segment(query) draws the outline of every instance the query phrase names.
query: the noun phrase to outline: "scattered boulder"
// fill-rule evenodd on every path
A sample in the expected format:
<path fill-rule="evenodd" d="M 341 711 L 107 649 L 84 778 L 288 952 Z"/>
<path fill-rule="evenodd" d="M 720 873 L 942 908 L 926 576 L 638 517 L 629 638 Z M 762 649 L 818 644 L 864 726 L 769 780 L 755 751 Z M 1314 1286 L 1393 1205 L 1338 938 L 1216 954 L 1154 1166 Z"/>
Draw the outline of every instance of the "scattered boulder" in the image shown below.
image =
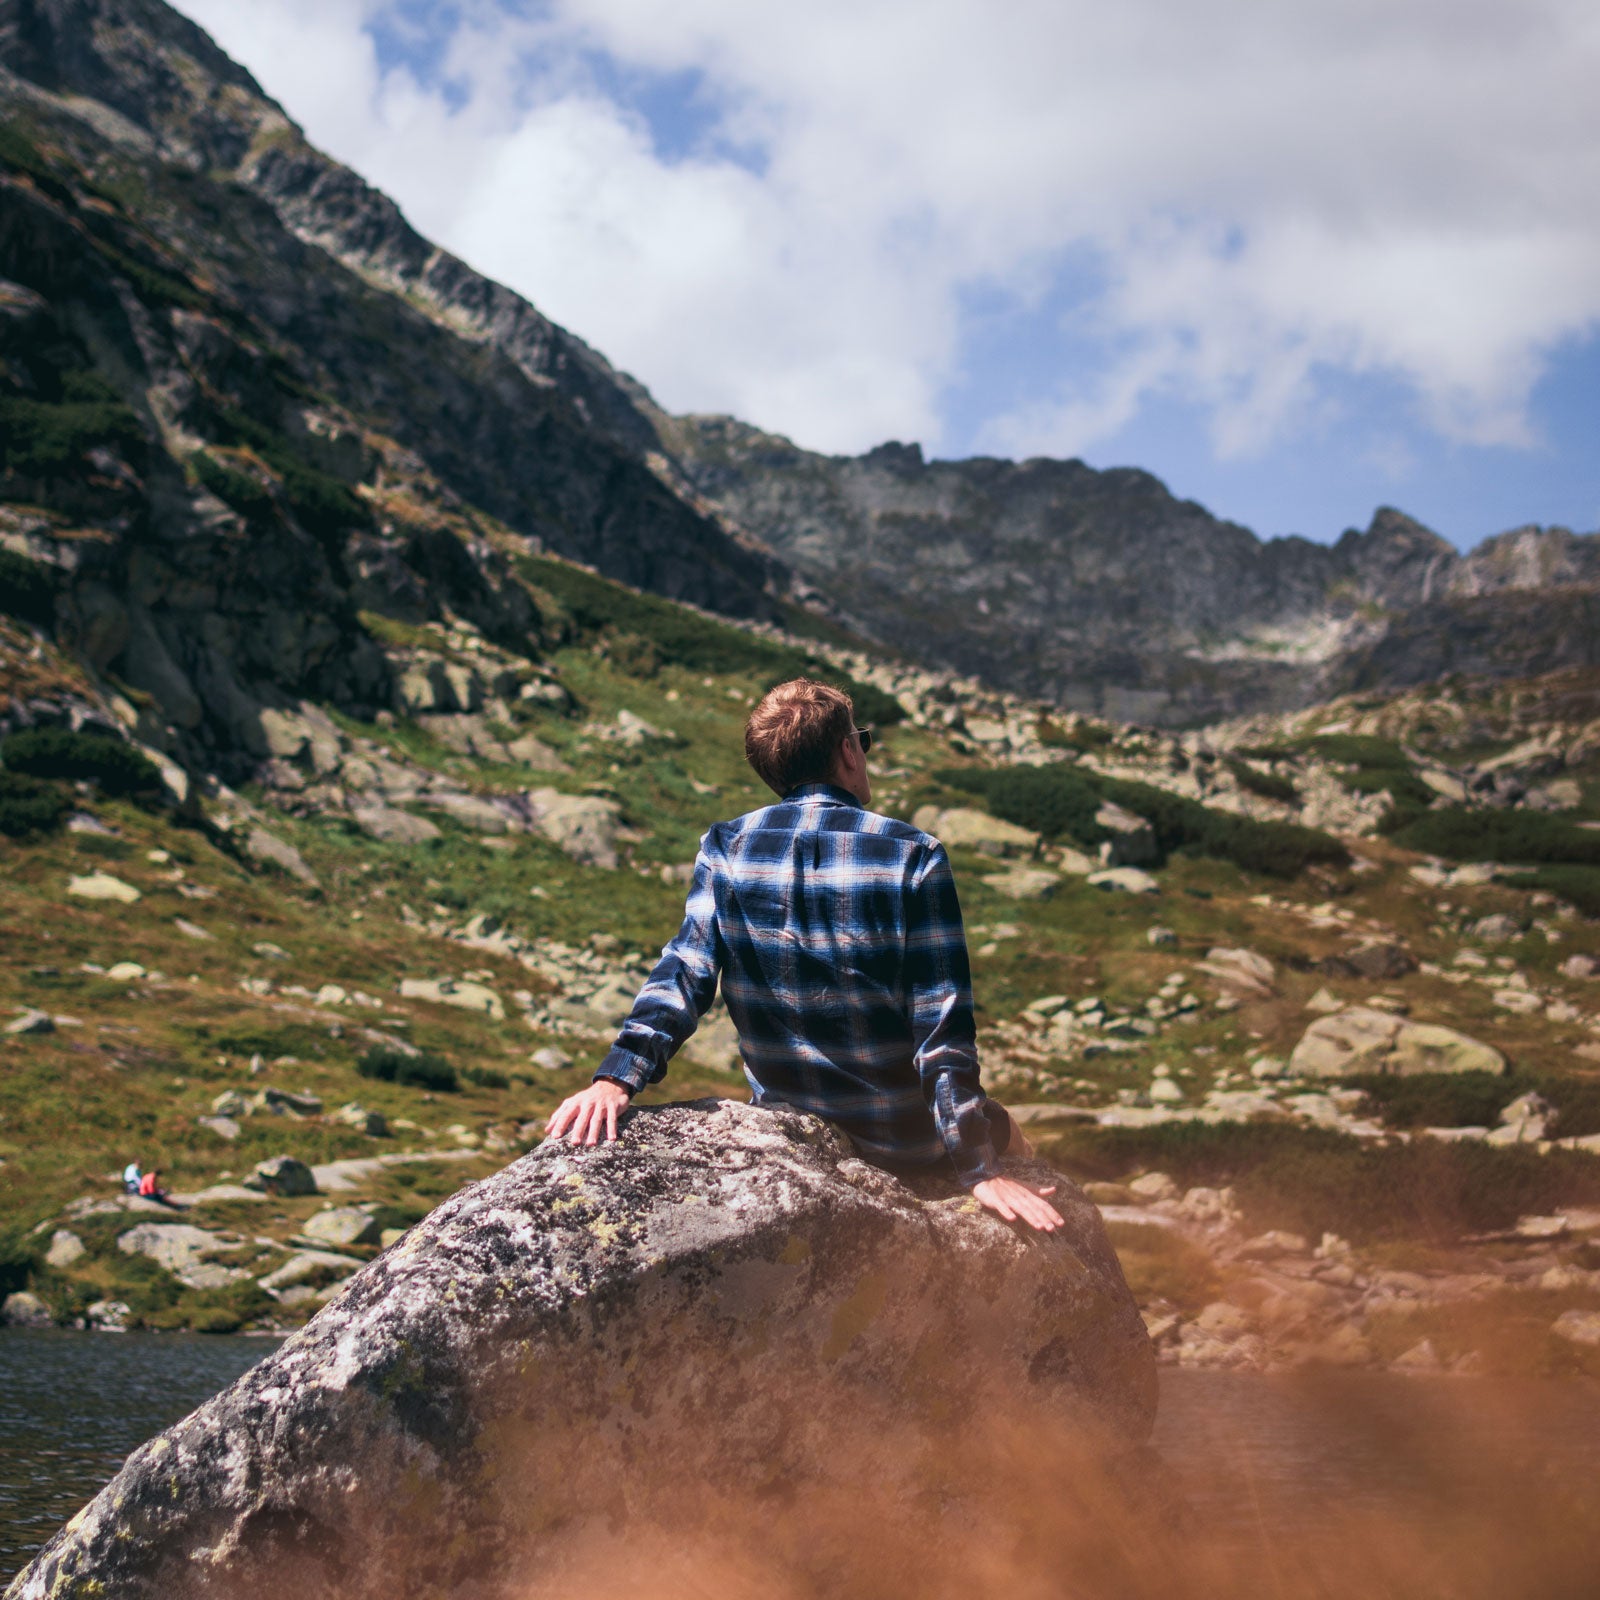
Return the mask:
<path fill-rule="evenodd" d="M 505 1005 L 496 992 L 483 984 L 445 977 L 437 979 L 402 979 L 399 990 L 402 998 L 420 999 L 485 1014 L 498 1021 L 505 1017 Z"/>
<path fill-rule="evenodd" d="M 208 1256 L 234 1248 L 231 1243 L 204 1229 L 189 1224 L 148 1222 L 138 1224 L 117 1237 L 117 1246 L 122 1253 L 143 1255 L 171 1273 L 188 1286 L 202 1289 L 223 1287 L 246 1276 L 242 1270 L 206 1260 Z"/>
<path fill-rule="evenodd" d="M 1180 1192 L 1174 1180 L 1167 1174 L 1158 1171 L 1142 1175 L 1130 1181 L 1125 1187 L 1142 1202 L 1157 1202 L 1177 1199 Z"/>
<path fill-rule="evenodd" d="M 127 1302 L 109 1299 L 102 1299 L 90 1303 L 85 1310 L 85 1319 L 90 1330 L 107 1333 L 122 1333 L 127 1331 L 133 1312 Z"/>
<path fill-rule="evenodd" d="M 1567 958 L 1561 965 L 1560 970 L 1563 975 L 1571 979 L 1584 980 L 1600 977 L 1600 960 L 1587 954 L 1577 953 Z"/>
<path fill-rule="evenodd" d="M 919 808 L 912 818 L 913 826 L 939 839 L 947 850 L 968 849 L 986 855 L 998 857 L 1032 856 L 1040 844 L 1039 834 L 974 808 L 958 807 L 941 810 L 935 806 Z"/>
<path fill-rule="evenodd" d="M 985 875 L 982 880 L 988 886 L 1007 898 L 1020 901 L 1045 899 L 1052 895 L 1061 881 L 1061 875 L 1048 869 L 1023 867 L 1019 866 L 1003 873 Z"/>
<path fill-rule="evenodd" d="M 1551 1332 L 1557 1338 L 1587 1350 L 1600 1349 L 1600 1311 L 1575 1309 L 1562 1313 L 1552 1325 Z"/>
<path fill-rule="evenodd" d="M 1318 970 L 1331 976 L 1386 981 L 1402 977 L 1418 969 L 1418 962 L 1403 945 L 1389 940 L 1369 939 L 1344 952 L 1323 958 L 1317 965 Z"/>
<path fill-rule="evenodd" d="M 1269 959 L 1251 950 L 1240 948 L 1214 947 L 1207 952 L 1206 960 L 1199 964 L 1199 969 L 1228 989 L 1250 997 L 1267 997 L 1274 992 L 1275 966 Z"/>
<path fill-rule="evenodd" d="M 17 1327 L 39 1328 L 53 1326 L 54 1319 L 48 1307 L 40 1297 L 30 1291 L 22 1290 L 8 1294 L 0 1305 L 0 1324 Z"/>
<path fill-rule="evenodd" d="M 1270 1230 L 1247 1241 L 1237 1252 L 1240 1260 L 1264 1262 L 1291 1256 L 1302 1256 L 1309 1253 L 1309 1245 L 1303 1236 L 1280 1230 Z"/>
<path fill-rule="evenodd" d="M 1127 866 L 1098 871 L 1089 875 L 1087 881 L 1090 885 L 1104 889 L 1140 895 L 1153 895 L 1159 893 L 1159 884 L 1152 875 L 1137 867 Z"/>
<path fill-rule="evenodd" d="M 358 826 L 370 837 L 381 841 L 405 844 L 421 844 L 440 837 L 440 829 L 431 820 L 391 806 L 376 804 L 354 808 L 352 815 Z"/>
<path fill-rule="evenodd" d="M 67 1229 L 55 1229 L 45 1257 L 48 1266 L 61 1270 L 69 1268 L 86 1254 L 86 1247 L 78 1235 Z"/>
<path fill-rule="evenodd" d="M 653 1488 L 695 1482 L 712 1495 L 779 1480 L 792 1488 L 834 1483 L 842 1453 L 868 1449 L 887 1495 L 911 1494 L 918 1462 L 943 1447 L 948 1394 L 925 1379 L 925 1361 L 961 1358 L 965 1418 L 997 1396 L 1023 1394 L 1040 1427 L 1077 1428 L 1124 1450 L 1148 1436 L 1156 1399 L 1154 1352 L 1094 1207 L 1054 1172 L 1025 1162 L 1007 1163 L 1018 1176 L 1060 1183 L 1061 1234 L 1021 1236 L 940 1178 L 906 1183 L 865 1164 L 827 1123 L 791 1110 L 708 1102 L 633 1110 L 621 1141 L 590 1150 L 549 1143 L 452 1198 L 364 1269 L 312 1321 L 225 1392 L 131 1455 L 114 1480 L 39 1553 L 11 1590 L 16 1600 L 74 1591 L 187 1596 L 281 1588 L 291 1559 L 296 1586 L 331 1599 L 371 1591 L 370 1573 L 424 1573 L 429 1593 L 497 1593 L 548 1546 L 546 1529 L 622 1494 L 645 1515 Z"/>
<path fill-rule="evenodd" d="M 1159 926 L 1148 929 L 1146 935 L 1147 942 L 1150 946 L 1158 948 L 1171 948 L 1176 946 L 1178 942 L 1177 934 L 1171 929 Z"/>
<path fill-rule="evenodd" d="M 301 1231 L 304 1237 L 319 1245 L 346 1247 L 377 1242 L 381 1229 L 373 1217 L 357 1207 L 344 1206 L 330 1208 L 315 1214 L 306 1221 Z"/>
<path fill-rule="evenodd" d="M 1290 1057 L 1289 1068 L 1293 1075 L 1318 1078 L 1338 1078 L 1371 1073 L 1413 1074 L 1478 1072 L 1503 1073 L 1507 1065 L 1504 1056 L 1492 1047 L 1455 1030 L 1437 1025 L 1414 1023 L 1392 1013 L 1369 1007 L 1348 1007 L 1311 1023 Z"/>
<path fill-rule="evenodd" d="M 297 849 L 259 825 L 253 825 L 243 837 L 242 850 L 246 857 L 259 865 L 271 866 L 310 886 L 317 886 L 317 877 Z"/>
<path fill-rule="evenodd" d="M 271 1087 L 264 1087 L 255 1093 L 248 1102 L 247 1109 L 252 1112 L 282 1115 L 312 1116 L 319 1115 L 323 1109 L 323 1102 L 319 1095 L 306 1091 L 297 1092 Z"/>
<path fill-rule="evenodd" d="M 3 1032 L 7 1035 L 15 1036 L 48 1034 L 55 1031 L 55 1023 L 53 1017 L 47 1012 L 34 1008 L 29 1008 L 5 1025 Z"/>
<path fill-rule="evenodd" d="M 355 1102 L 349 1102 L 332 1113 L 332 1120 L 355 1129 L 373 1137 L 385 1137 L 388 1133 L 388 1121 L 382 1113 L 368 1109 Z"/>
<path fill-rule="evenodd" d="M 511 758 L 519 764 L 535 771 L 553 773 L 564 773 L 571 770 L 555 751 L 532 734 L 526 734 L 509 743 L 507 750 Z"/>
<path fill-rule="evenodd" d="M 232 1117 L 224 1115 L 206 1115 L 196 1118 L 197 1125 L 206 1129 L 226 1141 L 231 1142 L 237 1139 L 242 1131 L 240 1123 Z"/>
<path fill-rule="evenodd" d="M 281 1155 L 258 1163 L 252 1175 L 245 1183 L 248 1187 L 281 1196 L 290 1197 L 314 1194 L 318 1192 L 314 1174 L 307 1164 L 289 1155 Z"/>
<path fill-rule="evenodd" d="M 1482 918 L 1472 924 L 1468 930 L 1470 936 L 1487 943 L 1501 943 L 1520 938 L 1522 931 L 1515 919 L 1503 913 L 1496 913 Z"/>
<path fill-rule="evenodd" d="M 547 1071 L 565 1071 L 573 1066 L 573 1059 L 564 1052 L 552 1046 L 545 1046 L 532 1053 L 530 1059 L 533 1065 Z"/>
<path fill-rule="evenodd" d="M 621 826 L 619 802 L 605 797 L 566 795 L 549 787 L 529 792 L 527 799 L 530 815 L 537 830 L 572 859 L 580 863 L 614 869 L 618 862 L 617 843 Z"/>
<path fill-rule="evenodd" d="M 359 1270 L 362 1264 L 359 1260 L 325 1250 L 305 1249 L 296 1252 L 278 1268 L 257 1280 L 263 1288 L 273 1293 L 300 1286 L 317 1287 L 349 1277 Z"/>
<path fill-rule="evenodd" d="M 1391 1363 L 1391 1370 L 1416 1373 L 1435 1373 L 1443 1370 L 1443 1363 L 1430 1339 L 1425 1338 L 1409 1348 Z"/>
<path fill-rule="evenodd" d="M 86 875 L 69 877 L 67 893 L 72 896 L 96 901 L 122 903 L 135 903 L 143 897 L 140 890 L 110 874 L 99 870 Z"/>

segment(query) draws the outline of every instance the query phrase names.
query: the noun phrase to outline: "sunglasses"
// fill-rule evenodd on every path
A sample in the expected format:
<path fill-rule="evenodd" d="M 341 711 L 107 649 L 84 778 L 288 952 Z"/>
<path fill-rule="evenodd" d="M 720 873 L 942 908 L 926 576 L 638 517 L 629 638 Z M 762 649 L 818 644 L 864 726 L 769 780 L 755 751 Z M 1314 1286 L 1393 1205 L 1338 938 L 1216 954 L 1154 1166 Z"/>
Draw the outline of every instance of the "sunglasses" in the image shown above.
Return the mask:
<path fill-rule="evenodd" d="M 859 746 L 862 754 L 866 755 L 872 748 L 874 740 L 873 729 L 869 727 L 852 729 L 859 742 Z"/>

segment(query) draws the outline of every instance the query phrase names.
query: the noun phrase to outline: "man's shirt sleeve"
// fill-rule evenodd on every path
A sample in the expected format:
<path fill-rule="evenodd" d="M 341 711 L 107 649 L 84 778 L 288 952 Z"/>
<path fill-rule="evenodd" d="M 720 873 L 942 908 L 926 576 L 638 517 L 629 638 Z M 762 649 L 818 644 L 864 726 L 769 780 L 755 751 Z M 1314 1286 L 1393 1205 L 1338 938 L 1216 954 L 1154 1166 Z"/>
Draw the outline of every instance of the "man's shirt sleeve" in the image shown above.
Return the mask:
<path fill-rule="evenodd" d="M 936 1125 L 961 1181 L 969 1187 L 1000 1174 L 1000 1164 L 993 1147 L 978 1066 L 968 950 L 955 884 L 944 848 L 936 843 L 912 871 L 907 909 L 906 968 L 915 1064 Z"/>
<path fill-rule="evenodd" d="M 703 840 L 696 862 L 682 925 L 650 974 L 616 1040 L 594 1077 L 612 1079 L 633 1093 L 665 1076 L 669 1059 L 692 1034 L 714 998 L 723 956 L 718 930 L 711 867 Z"/>

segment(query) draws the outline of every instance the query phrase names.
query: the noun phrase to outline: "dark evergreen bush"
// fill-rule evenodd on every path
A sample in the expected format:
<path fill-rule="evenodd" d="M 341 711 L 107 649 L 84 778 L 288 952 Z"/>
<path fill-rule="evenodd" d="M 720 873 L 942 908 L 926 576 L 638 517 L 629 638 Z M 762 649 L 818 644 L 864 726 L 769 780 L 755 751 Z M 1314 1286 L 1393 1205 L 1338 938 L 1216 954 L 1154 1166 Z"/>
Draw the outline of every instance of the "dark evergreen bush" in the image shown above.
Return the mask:
<path fill-rule="evenodd" d="M 54 620 L 56 580 L 53 569 L 7 550 L 0 549 L 0 611 L 22 621 L 41 626 L 49 626 Z"/>
<path fill-rule="evenodd" d="M 1589 917 L 1600 918 L 1600 867 L 1579 865 L 1557 864 L 1541 867 L 1533 872 L 1514 875 L 1507 880 L 1514 887 L 1546 891 L 1570 904 Z"/>
<path fill-rule="evenodd" d="M 163 791 L 159 770 L 139 751 L 115 736 L 56 728 L 36 728 L 13 733 L 0 746 L 0 761 L 8 771 L 44 779 L 93 780 L 106 795 L 145 801 L 157 800 Z"/>
<path fill-rule="evenodd" d="M 1227 768 L 1242 788 L 1261 797 L 1296 806 L 1300 798 L 1298 789 L 1290 779 L 1274 772 L 1265 772 L 1238 758 L 1228 757 L 1226 761 Z"/>
<path fill-rule="evenodd" d="M 1476 809 L 1458 806 L 1442 808 L 1413 819 L 1394 833 L 1395 842 L 1408 849 L 1465 862 L 1550 863 L 1600 866 L 1600 832 L 1580 828 L 1560 815 L 1532 811 Z"/>
<path fill-rule="evenodd" d="M 357 1072 L 364 1077 L 440 1092 L 456 1092 L 459 1087 L 457 1073 L 445 1058 L 432 1051 L 424 1051 L 414 1056 L 387 1046 L 371 1047 L 356 1065 Z"/>
<path fill-rule="evenodd" d="M 0 399 L 0 470 L 31 479 L 57 478 L 81 470 L 86 452 L 100 445 L 138 461 L 144 453 L 146 439 L 135 412 L 123 405 L 103 402 L 54 404 L 18 398 Z"/>

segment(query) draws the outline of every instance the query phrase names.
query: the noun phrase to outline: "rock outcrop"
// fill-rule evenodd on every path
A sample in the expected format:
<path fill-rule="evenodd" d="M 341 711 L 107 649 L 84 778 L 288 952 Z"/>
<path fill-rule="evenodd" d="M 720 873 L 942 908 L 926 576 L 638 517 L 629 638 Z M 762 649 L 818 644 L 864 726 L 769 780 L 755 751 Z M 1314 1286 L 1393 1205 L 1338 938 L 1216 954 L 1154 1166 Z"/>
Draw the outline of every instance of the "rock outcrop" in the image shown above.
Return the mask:
<path fill-rule="evenodd" d="M 619 1144 L 586 1151 L 549 1144 L 453 1198 L 360 1273 L 307 1327 L 230 1389 L 141 1449 L 14 1583 L 7 1600 L 253 1595 L 290 1589 L 326 1596 L 503 1595 L 556 1531 L 593 1518 L 596 1533 L 667 1485 L 773 1494 L 828 1478 L 844 1458 L 888 1494 L 914 1491 L 924 1474 L 948 1478 L 949 1455 L 925 1445 L 981 1426 L 987 1405 L 1005 1396 L 1039 1429 L 1076 1429 L 1125 1447 L 1142 1443 L 1153 1417 L 1154 1363 L 1146 1332 L 1093 1207 L 1070 1185 L 1059 1198 L 1069 1227 L 1050 1238 L 1011 1231 L 942 1179 L 904 1183 L 862 1162 L 826 1123 L 798 1113 L 711 1101 L 635 1111 Z"/>

